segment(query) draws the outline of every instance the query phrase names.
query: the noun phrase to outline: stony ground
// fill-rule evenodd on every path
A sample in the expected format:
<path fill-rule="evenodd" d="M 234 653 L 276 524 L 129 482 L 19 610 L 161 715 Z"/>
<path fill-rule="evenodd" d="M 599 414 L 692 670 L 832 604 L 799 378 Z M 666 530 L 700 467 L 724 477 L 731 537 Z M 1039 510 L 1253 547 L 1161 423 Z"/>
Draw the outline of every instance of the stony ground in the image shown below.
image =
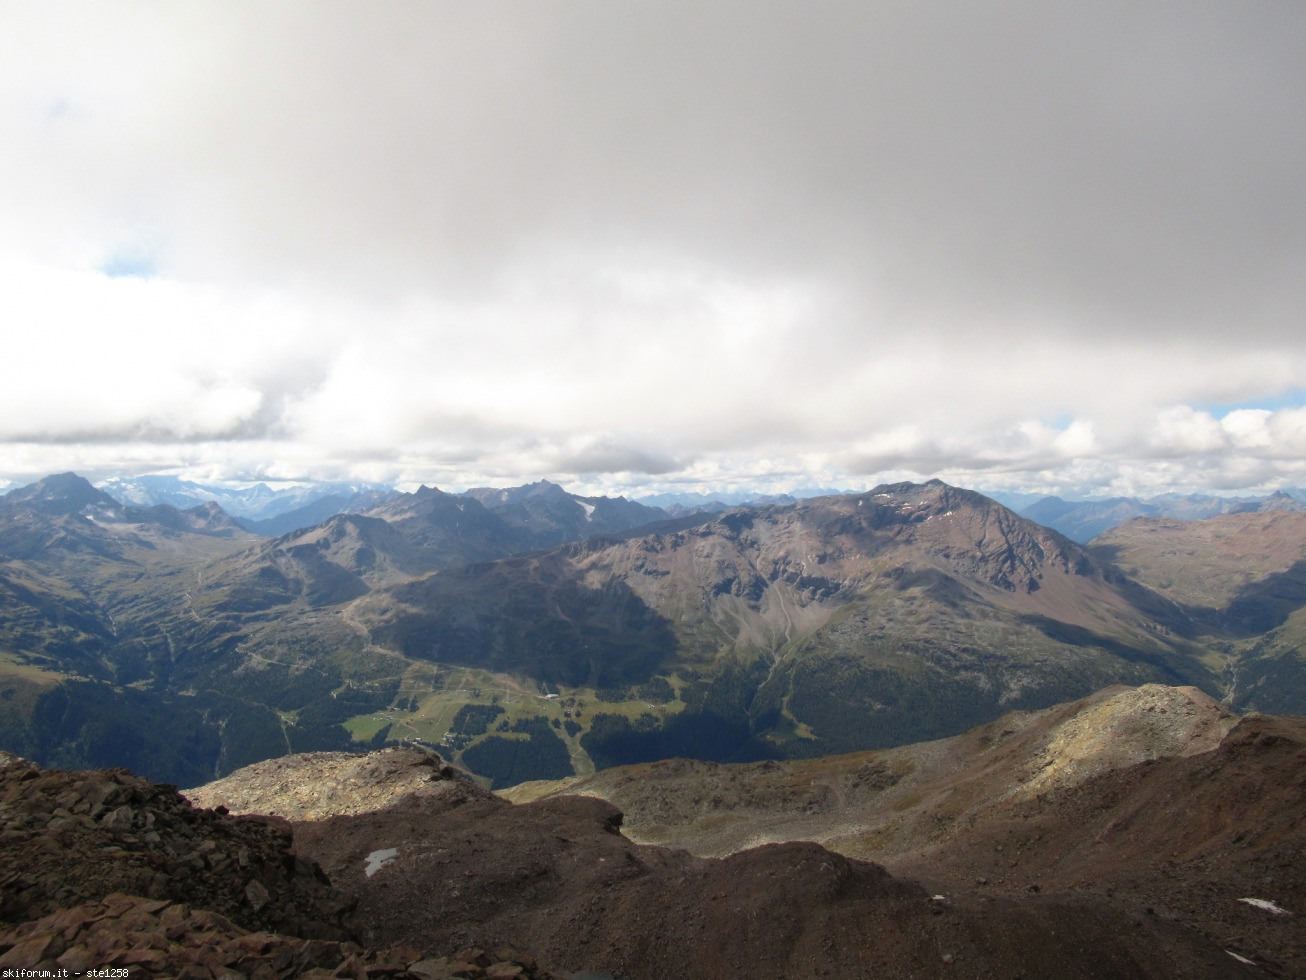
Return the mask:
<path fill-rule="evenodd" d="M 268 814 L 299 821 L 376 811 L 408 796 L 440 795 L 456 787 L 455 774 L 436 753 L 419 748 L 393 748 L 364 755 L 340 752 L 319 752 L 268 760 L 245 768 L 232 775 L 184 793 L 196 806 L 210 808 L 224 806 L 232 812 Z"/>
<path fill-rule="evenodd" d="M 121 772 L 55 773 L 0 759 L 0 968 L 130 964 L 134 975 L 181 976 L 590 976 L 622 978 L 977 977 L 1287 977 L 1305 974 L 1306 719 L 1232 718 L 1194 691 L 1146 688 L 1007 719 L 947 742 L 834 759 L 728 767 L 679 761 L 604 773 L 581 789 L 514 805 L 487 792 L 424 749 L 396 749 L 365 756 L 311 755 L 264 764 L 188 795 L 210 806 L 283 815 L 239 818 Z M 626 833 L 632 821 L 643 830 L 701 851 L 639 843 Z M 631 802 L 636 819 L 594 793 L 605 785 Z"/>
<path fill-rule="evenodd" d="M 335 882 L 359 897 L 357 921 L 365 943 L 440 947 L 510 942 L 564 968 L 628 977 L 758 978 L 911 976 L 1208 977 L 1243 975 L 1229 955 L 1170 920 L 1136 914 L 1093 896 L 1062 897 L 944 892 L 939 895 L 870 863 L 850 859 L 808 842 L 772 844 L 719 859 L 698 858 L 683 851 L 635 844 L 619 833 L 620 812 L 608 802 L 586 797 L 565 797 L 516 806 L 486 795 L 439 807 L 407 801 L 371 815 L 332 818 L 297 826 L 296 843 L 322 863 Z M 396 849 L 394 861 L 367 877 L 366 856 L 378 848 Z"/>
<path fill-rule="evenodd" d="M 352 941 L 355 897 L 331 886 L 319 867 L 293 849 L 291 824 L 281 819 L 196 809 L 169 787 L 160 787 L 124 771 L 48 772 L 0 752 L 0 970 L 54 970 L 129 969 L 129 976 L 212 977 L 384 976 L 421 978 L 484 977 L 557 977 L 526 954 L 506 948 L 449 948 L 438 954 L 398 944 L 365 949 Z"/>

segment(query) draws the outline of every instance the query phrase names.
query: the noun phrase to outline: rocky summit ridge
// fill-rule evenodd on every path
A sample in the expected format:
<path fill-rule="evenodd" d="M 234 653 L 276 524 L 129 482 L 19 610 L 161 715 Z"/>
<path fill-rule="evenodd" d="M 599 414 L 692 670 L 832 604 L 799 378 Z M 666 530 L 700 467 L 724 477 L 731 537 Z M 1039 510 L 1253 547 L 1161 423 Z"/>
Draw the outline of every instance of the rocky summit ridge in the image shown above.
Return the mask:
<path fill-rule="evenodd" d="M 365 755 L 313 754 L 255 766 L 188 793 L 192 801 L 290 815 L 296 849 L 356 902 L 348 921 L 365 948 L 403 946 L 427 952 L 508 944 L 556 966 L 616 977 L 1015 976 L 1294 976 L 1306 963 L 1299 917 L 1306 905 L 1306 884 L 1295 863 L 1306 842 L 1295 815 L 1306 805 L 1306 723 L 1294 719 L 1238 718 L 1196 689 L 1150 686 L 1107 690 L 1077 703 L 1009 715 L 953 739 L 838 757 L 729 765 L 673 760 L 609 770 L 565 785 L 517 787 L 515 805 L 482 789 L 430 751 L 413 747 Z"/>
<path fill-rule="evenodd" d="M 847 757 L 728 766 L 682 775 L 680 789 L 645 766 L 603 774 L 668 798 L 666 843 L 675 843 L 674 810 L 694 793 L 722 825 L 765 827 L 764 810 L 790 810 L 791 831 L 838 817 L 841 794 L 919 828 L 906 847 L 882 847 L 873 862 L 848 852 L 856 841 L 867 855 L 893 834 L 847 820 L 844 839 L 744 841 L 714 857 L 630 839 L 621 808 L 604 799 L 566 793 L 517 805 L 490 793 L 424 748 L 409 747 L 356 756 L 318 752 L 254 766 L 184 796 L 120 770 L 53 772 L 7 756 L 0 767 L 0 969 L 122 967 L 144 976 L 560 977 L 665 978 L 905 976 L 1228 977 L 1301 975 L 1306 959 L 1299 918 L 1306 901 L 1299 861 L 1306 839 L 1298 817 L 1306 801 L 1306 721 L 1231 717 L 1194 690 L 1111 690 L 1077 705 L 1015 714 L 945 742 Z M 932 776 L 914 783 L 909 762 Z"/>
<path fill-rule="evenodd" d="M 721 856 L 764 843 L 800 838 L 855 856 L 884 862 L 932 846 L 962 825 L 1000 817 L 1012 807 L 1047 794 L 1065 792 L 1097 776 L 1162 758 L 1191 756 L 1215 751 L 1238 720 L 1222 705 L 1195 688 L 1149 684 L 1136 688 L 1115 686 L 1075 702 L 1035 711 L 1018 711 L 957 737 L 881 750 L 803 760 L 776 760 L 732 765 L 677 759 L 615 768 L 568 780 L 519 784 L 500 793 L 518 803 L 570 793 L 600 797 L 623 809 L 625 832 L 637 841 L 682 847 L 705 856 Z"/>

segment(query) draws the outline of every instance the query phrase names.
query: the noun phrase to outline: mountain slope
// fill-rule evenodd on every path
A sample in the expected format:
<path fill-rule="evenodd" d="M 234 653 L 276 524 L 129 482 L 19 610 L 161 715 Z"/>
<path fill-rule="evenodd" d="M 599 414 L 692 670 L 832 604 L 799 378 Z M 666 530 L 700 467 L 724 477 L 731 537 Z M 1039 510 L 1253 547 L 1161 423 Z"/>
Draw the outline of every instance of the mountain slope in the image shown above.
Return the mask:
<path fill-rule="evenodd" d="M 978 495 L 937 483 L 886 487 L 858 496 L 820 498 L 786 506 L 737 510 L 684 530 L 574 545 L 564 549 L 448 571 L 366 596 L 353 609 L 375 642 L 411 657 L 527 675 L 546 685 L 592 689 L 602 701 L 629 701 L 636 687 L 664 689 L 661 706 L 633 715 L 599 710 L 578 742 L 598 766 L 683 754 L 719 759 L 819 754 L 951 734 L 1015 707 L 1034 707 L 1082 696 L 1111 683 L 1192 682 L 1214 688 L 1214 679 L 1185 639 L 1171 607 L 1065 539 Z"/>
<path fill-rule="evenodd" d="M 145 704 L 200 728 L 210 753 L 198 767 L 149 774 L 183 784 L 285 751 L 341 749 L 410 736 L 436 744 L 498 785 L 678 755 L 721 761 L 814 756 L 947 736 L 1017 708 L 1036 708 L 1083 696 L 1110 684 L 1181 683 L 1221 692 L 1220 666 L 1250 651 L 1217 652 L 1205 613 L 1132 581 L 1111 563 L 982 496 L 934 481 L 667 521 L 545 549 L 521 550 L 563 526 L 510 510 L 513 501 L 535 501 L 592 529 L 604 501 L 575 498 L 546 483 L 500 492 L 497 511 L 470 497 L 426 489 L 268 541 L 239 530 L 212 504 L 190 510 L 125 507 L 101 498 L 88 483 L 62 479 L 0 507 L 0 638 L 10 637 L 8 687 L 25 707 L 12 743 L 48 762 L 55 744 L 65 765 L 89 750 L 95 712 L 118 703 L 113 752 L 143 742 Z M 1246 690 L 1269 691 L 1265 671 L 1254 680 L 1230 674 Z M 165 758 L 166 740 L 155 734 L 151 758 Z M 1265 663 L 1295 665 L 1267 647 Z"/>
<path fill-rule="evenodd" d="M 1119 562 L 1132 576 L 1189 611 L 1207 646 L 1221 650 L 1226 661 L 1228 696 L 1235 708 L 1306 715 L 1306 513 L 1288 509 L 1229 515 L 1203 521 L 1183 522 L 1156 518 L 1131 521 L 1094 540 L 1093 551 L 1104 559 Z"/>

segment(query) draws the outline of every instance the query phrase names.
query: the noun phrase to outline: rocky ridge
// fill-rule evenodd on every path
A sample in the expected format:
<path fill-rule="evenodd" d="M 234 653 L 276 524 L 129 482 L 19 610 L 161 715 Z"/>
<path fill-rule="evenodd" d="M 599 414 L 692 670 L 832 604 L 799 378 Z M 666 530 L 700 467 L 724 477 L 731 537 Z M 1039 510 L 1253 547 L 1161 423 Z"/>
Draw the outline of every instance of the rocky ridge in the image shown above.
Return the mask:
<path fill-rule="evenodd" d="M 364 755 L 342 752 L 318 752 L 274 759 L 249 766 L 221 779 L 183 793 L 196 806 L 210 808 L 224 807 L 231 812 L 267 814 L 295 821 L 310 821 L 335 816 L 362 814 L 382 809 L 404 798 L 461 797 L 478 792 L 466 774 L 446 764 L 436 752 L 416 747 L 393 747 Z"/>
<path fill-rule="evenodd" d="M 370 792 L 371 804 L 392 797 L 394 805 L 297 823 L 295 843 L 359 900 L 355 921 L 366 943 L 450 946 L 510 942 L 569 969 L 603 970 L 617 976 L 734 976 L 743 962 L 752 976 L 936 975 L 1239 976 L 1238 953 L 1270 975 L 1289 975 L 1301 961 L 1292 939 L 1294 923 L 1237 901 L 1260 880 L 1210 874 L 1197 866 L 1165 870 L 1159 840 L 1123 856 L 1119 849 L 1145 828 L 1162 837 L 1183 824 L 1173 801 L 1157 807 L 1157 827 L 1137 813 L 1128 818 L 1129 831 L 1098 852 L 1078 837 L 1092 820 L 1105 827 L 1131 798 L 1179 796 L 1175 786 L 1151 787 L 1153 766 L 1197 764 L 1233 744 L 1236 718 L 1196 689 L 1151 686 L 1113 689 L 1057 709 L 1014 713 L 953 740 L 827 759 L 733 765 L 677 760 L 609 770 L 569 784 L 569 791 L 542 799 L 539 785 L 507 792 L 523 803 L 513 807 L 469 784 L 421 798 Z M 297 767 L 305 787 L 326 776 L 323 759 L 288 760 L 261 794 L 255 772 L 238 773 L 246 805 L 273 809 Z M 413 750 L 340 763 L 337 794 L 347 792 L 343 773 L 369 771 L 402 786 L 413 778 L 404 770 L 432 766 Z M 1289 871 L 1261 888 L 1296 911 L 1299 889 Z M 1293 742 L 1278 757 L 1250 762 L 1274 767 L 1284 792 L 1297 792 L 1283 774 Z M 1231 827 L 1267 822 L 1259 810 L 1227 816 Z M 1125 795 L 1098 789 L 1123 774 L 1136 781 Z M 1227 810 L 1226 789 L 1216 779 L 1207 807 Z M 1273 869 L 1301 835 L 1276 844 L 1268 865 Z M 1191 881 L 1200 900 L 1175 901 Z M 379 848 L 389 859 L 367 870 Z M 1050 863 L 1068 854 L 1064 869 Z"/>
<path fill-rule="evenodd" d="M 558 978 L 528 955 L 508 948 L 466 948 L 439 956 L 403 945 L 368 950 L 352 941 L 354 897 L 331 886 L 318 865 L 294 850 L 291 825 L 283 819 L 259 815 L 232 816 L 224 809 L 195 809 L 169 786 L 158 786 L 122 770 L 47 772 L 6 752 L 0 755 L 0 972 L 11 969 L 84 972 L 91 969 L 128 969 L 131 975 L 182 977 L 350 977 L 387 976 L 433 980 L 456 977 Z"/>
<path fill-rule="evenodd" d="M 358 896 L 357 925 L 366 944 L 442 947 L 510 942 L 569 970 L 627 978 L 764 978 L 889 976 L 972 977 L 1003 975 L 1079 977 L 1241 976 L 1237 963 L 1174 920 L 1145 919 L 1098 896 L 983 895 L 970 890 L 935 891 L 869 862 L 854 860 L 807 841 L 770 844 L 717 859 L 698 858 L 683 851 L 635 844 L 620 833 L 621 811 L 601 799 L 565 797 L 516 806 L 488 795 L 458 803 L 404 800 L 384 810 L 299 824 L 296 843 L 320 862 L 336 883 Z M 383 846 L 392 859 L 368 875 L 367 857 Z"/>
<path fill-rule="evenodd" d="M 1 879 L 0 920 L 15 923 L 120 892 L 168 902 L 199 904 L 248 930 L 269 930 L 316 939 L 346 938 L 343 922 L 350 902 L 332 890 L 320 870 L 293 850 L 291 826 L 284 820 L 256 815 L 230 817 L 225 810 L 195 810 L 170 787 L 156 785 L 124 770 L 46 771 L 12 757 L 0 773 L 0 865 L 6 869 Z"/>
<path fill-rule="evenodd" d="M 721 825 L 765 827 L 763 800 L 798 826 L 835 827 L 843 794 L 920 826 L 873 863 L 805 840 L 777 840 L 710 858 L 625 837 L 622 810 L 603 799 L 567 794 L 516 805 L 490 794 L 421 748 L 354 757 L 314 754 L 243 772 L 222 791 L 253 806 L 283 796 L 282 809 L 314 817 L 295 821 L 196 809 L 174 791 L 118 771 L 58 773 L 9 758 L 0 763 L 0 969 L 123 965 L 147 976 L 564 976 L 577 971 L 619 978 L 885 976 L 1229 977 L 1298 975 L 1306 960 L 1299 922 L 1306 891 L 1295 864 L 1306 843 L 1298 818 L 1306 799 L 1306 721 L 1268 718 L 1233 720 L 1195 691 L 1159 689 L 1113 690 L 1079 704 L 1015 715 L 896 760 L 887 752 L 797 763 L 726 766 L 652 783 L 647 796 L 666 795 L 670 814 L 688 799 L 692 782 Z M 891 836 L 844 813 L 846 840 L 869 850 Z M 1054 777 L 1028 790 L 1034 778 L 1051 767 Z M 735 821 L 726 807 L 732 795 L 742 805 Z M 918 782 L 909 763 L 934 774 Z"/>

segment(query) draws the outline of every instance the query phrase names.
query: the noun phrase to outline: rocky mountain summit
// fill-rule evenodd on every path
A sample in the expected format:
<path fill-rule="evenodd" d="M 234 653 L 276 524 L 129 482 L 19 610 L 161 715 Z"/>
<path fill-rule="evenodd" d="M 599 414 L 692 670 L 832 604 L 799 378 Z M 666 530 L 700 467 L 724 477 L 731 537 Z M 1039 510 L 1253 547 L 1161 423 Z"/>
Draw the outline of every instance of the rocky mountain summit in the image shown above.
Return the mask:
<path fill-rule="evenodd" d="M 485 792 L 423 749 L 392 750 L 367 756 L 313 755 L 259 765 L 188 794 L 194 800 L 295 816 L 295 844 L 358 902 L 352 921 L 365 944 L 439 949 L 512 943 L 553 964 L 620 977 L 981 976 L 1292 976 L 1306 963 L 1299 922 L 1306 886 L 1294 862 L 1306 839 L 1295 818 L 1306 800 L 1306 725 L 1292 719 L 1237 718 L 1197 689 L 1151 686 L 1107 690 L 1081 702 L 1008 716 L 954 739 L 836 757 L 729 765 L 679 759 L 613 769 L 562 784 L 517 787 L 515 806 Z"/>
<path fill-rule="evenodd" d="M 67 969 L 122 965 L 152 976 L 558 977 L 578 974 L 611 978 L 889 976 L 1227 977 L 1300 975 L 1306 959 L 1299 918 L 1306 901 L 1299 861 L 1306 839 L 1298 817 L 1306 801 L 1306 723 L 1295 719 L 1234 718 L 1196 690 L 1150 687 L 1109 691 L 1075 705 L 1010 715 L 953 740 L 849 756 L 732 766 L 670 761 L 598 774 L 630 800 L 639 838 L 692 843 L 719 828 L 717 857 L 630 839 L 621 808 L 604 799 L 566 793 L 516 804 L 489 793 L 429 750 L 415 746 L 362 755 L 315 753 L 259 764 L 183 796 L 122 771 L 49 772 L 8 756 L 0 780 L 0 967 Z"/>

